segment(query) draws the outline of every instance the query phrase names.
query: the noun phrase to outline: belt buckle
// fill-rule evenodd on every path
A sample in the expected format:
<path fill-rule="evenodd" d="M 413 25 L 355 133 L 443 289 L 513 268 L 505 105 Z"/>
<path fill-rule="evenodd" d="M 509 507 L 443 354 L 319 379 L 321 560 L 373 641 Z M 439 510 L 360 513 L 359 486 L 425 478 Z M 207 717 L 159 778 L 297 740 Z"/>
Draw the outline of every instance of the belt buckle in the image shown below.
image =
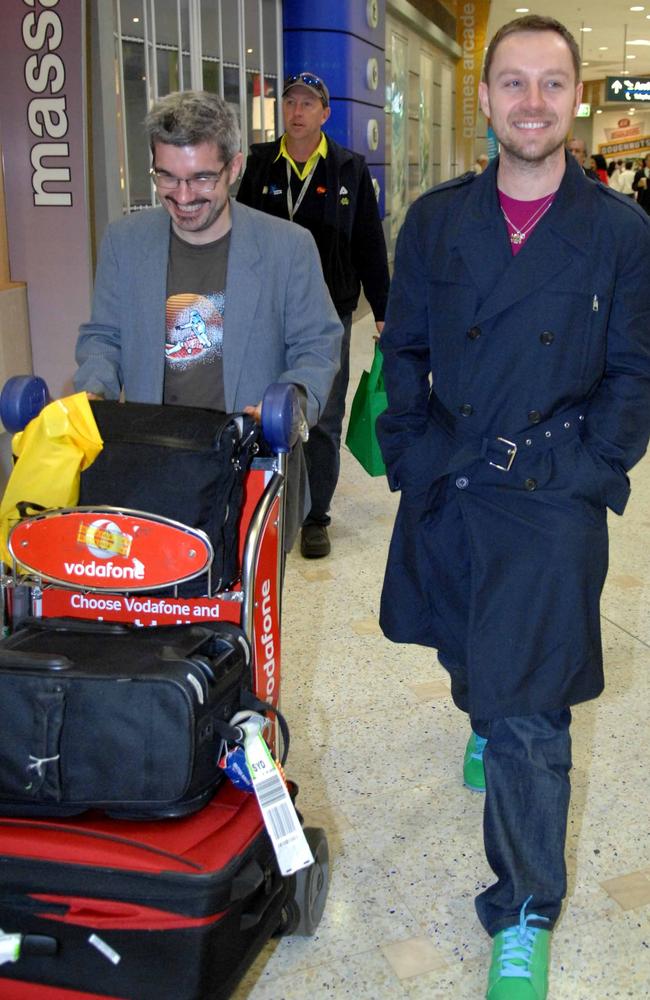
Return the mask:
<path fill-rule="evenodd" d="M 507 456 L 508 456 L 506 465 L 502 465 L 492 461 L 489 461 L 489 465 L 501 471 L 509 472 L 517 453 L 517 444 L 509 440 L 502 437 L 497 437 L 496 440 L 508 446 Z"/>

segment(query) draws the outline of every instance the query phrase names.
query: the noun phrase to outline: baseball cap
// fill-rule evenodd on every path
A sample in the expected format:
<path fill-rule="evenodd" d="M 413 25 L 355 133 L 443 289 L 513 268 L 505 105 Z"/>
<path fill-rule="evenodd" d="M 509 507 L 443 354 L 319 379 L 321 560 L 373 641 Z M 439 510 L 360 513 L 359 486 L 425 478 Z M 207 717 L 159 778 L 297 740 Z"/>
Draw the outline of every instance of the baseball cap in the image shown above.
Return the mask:
<path fill-rule="evenodd" d="M 282 98 L 295 86 L 302 86 L 313 92 L 321 101 L 325 107 L 329 107 L 329 91 L 325 84 L 319 77 L 312 73 L 308 72 L 302 72 L 287 77 L 284 83 L 282 94 Z"/>

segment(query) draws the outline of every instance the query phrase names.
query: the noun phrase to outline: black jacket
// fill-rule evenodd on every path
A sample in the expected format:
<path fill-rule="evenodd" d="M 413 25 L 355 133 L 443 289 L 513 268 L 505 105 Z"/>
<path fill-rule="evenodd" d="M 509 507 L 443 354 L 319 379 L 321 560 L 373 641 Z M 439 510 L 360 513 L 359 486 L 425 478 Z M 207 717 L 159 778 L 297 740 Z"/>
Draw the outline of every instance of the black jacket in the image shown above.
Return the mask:
<path fill-rule="evenodd" d="M 644 209 L 646 213 L 650 214 L 650 183 L 650 178 L 646 178 L 645 169 L 641 168 L 640 170 L 636 171 L 632 186 L 633 191 L 637 192 L 637 201 L 640 207 Z M 646 179 L 646 186 L 639 187 L 639 183 L 641 179 Z"/>
<path fill-rule="evenodd" d="M 339 316 L 349 314 L 356 308 L 362 286 L 376 321 L 383 321 L 388 294 L 389 276 L 385 242 L 375 194 L 368 169 L 362 156 L 343 147 L 327 136 L 328 150 L 326 160 L 327 193 L 325 197 L 324 225 L 319 235 L 315 236 L 322 263 L 324 278 Z M 273 142 L 252 145 L 236 200 L 257 209 L 265 210 L 264 188 L 268 186 L 270 170 L 280 151 L 280 139 Z M 347 189 L 342 195 L 341 188 Z"/>
<path fill-rule="evenodd" d="M 402 492 L 384 583 L 380 623 L 390 640 L 436 646 L 469 670 L 469 713 L 481 719 L 551 711 L 597 696 L 603 684 L 599 597 L 607 566 L 607 527 L 605 505 L 622 514 L 630 490 L 626 472 L 645 454 L 650 428 L 650 222 L 631 200 L 586 177 L 570 155 L 555 201 L 514 258 L 501 213 L 496 182 L 498 158 L 481 175 L 467 174 L 427 192 L 411 206 L 399 236 L 385 328 L 381 340 L 388 408 L 376 421 L 390 482 Z M 471 569 L 465 589 L 450 587 L 436 552 L 450 542 L 467 555 Z M 465 529 L 453 534 L 439 512 L 459 504 Z M 507 462 L 491 453 L 496 441 L 502 452 L 513 442 Z"/>

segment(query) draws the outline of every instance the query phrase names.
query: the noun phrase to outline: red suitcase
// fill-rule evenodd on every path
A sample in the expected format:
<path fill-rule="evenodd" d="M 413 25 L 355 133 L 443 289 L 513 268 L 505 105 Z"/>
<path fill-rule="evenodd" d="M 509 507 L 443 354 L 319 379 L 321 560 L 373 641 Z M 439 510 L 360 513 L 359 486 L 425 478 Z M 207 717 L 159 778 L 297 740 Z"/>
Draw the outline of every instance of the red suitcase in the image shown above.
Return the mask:
<path fill-rule="evenodd" d="M 213 1000 L 228 997 L 248 964 L 292 910 L 295 880 L 281 877 L 255 798 L 226 782 L 205 809 L 187 818 L 149 822 L 117 821 L 95 813 L 63 820 L 0 819 L 0 927 L 4 933 L 24 935 L 18 960 L 0 965 L 0 996 L 5 1000 L 82 1000 L 89 997 L 111 997 L 129 1000 Z"/>

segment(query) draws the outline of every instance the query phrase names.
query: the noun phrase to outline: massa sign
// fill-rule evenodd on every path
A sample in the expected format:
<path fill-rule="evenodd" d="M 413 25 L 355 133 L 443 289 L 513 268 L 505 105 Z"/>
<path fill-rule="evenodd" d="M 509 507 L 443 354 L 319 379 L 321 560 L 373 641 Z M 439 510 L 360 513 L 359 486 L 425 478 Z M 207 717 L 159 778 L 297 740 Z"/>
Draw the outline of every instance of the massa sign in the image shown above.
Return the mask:
<path fill-rule="evenodd" d="M 86 178 L 84 67 L 85 59 L 84 0 L 14 0 L 2 4 L 2 24 L 0 30 L 0 143 L 2 148 L 11 280 L 27 282 L 29 314 L 34 371 L 46 379 L 54 396 L 69 390 L 77 326 L 89 317 L 91 274 Z"/>

